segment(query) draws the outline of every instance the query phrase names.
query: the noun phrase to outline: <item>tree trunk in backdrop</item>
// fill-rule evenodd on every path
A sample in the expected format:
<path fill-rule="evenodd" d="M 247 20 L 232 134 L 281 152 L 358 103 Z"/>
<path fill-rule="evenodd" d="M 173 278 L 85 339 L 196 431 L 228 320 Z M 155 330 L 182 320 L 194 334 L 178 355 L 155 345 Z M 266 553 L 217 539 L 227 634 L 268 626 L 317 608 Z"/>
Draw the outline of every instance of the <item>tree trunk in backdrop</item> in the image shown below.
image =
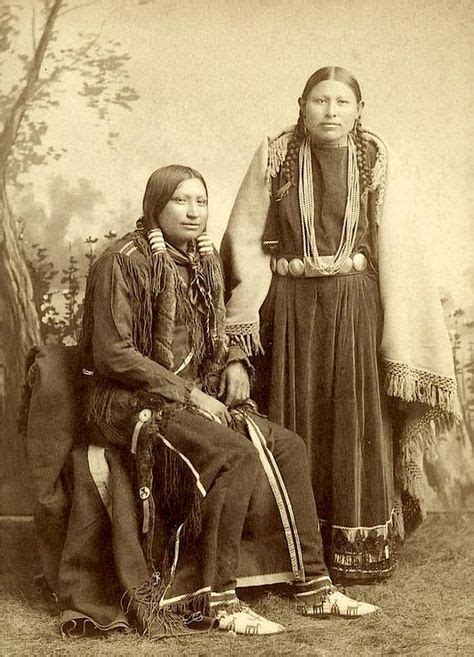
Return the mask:
<path fill-rule="evenodd" d="M 54 25 L 63 0 L 55 0 L 49 10 L 45 23 L 23 86 L 4 121 L 0 139 L 0 387 L 1 431 L 0 438 L 1 461 L 0 496 L 0 512 L 10 514 L 22 513 L 29 510 L 28 490 L 24 483 L 27 479 L 24 450 L 16 429 L 16 421 L 24 373 L 24 364 L 26 353 L 35 344 L 39 344 L 40 338 L 38 314 L 34 305 L 31 279 L 10 211 L 6 194 L 6 184 L 8 160 L 15 144 L 21 122 L 35 91 L 44 57 L 53 33 Z"/>
<path fill-rule="evenodd" d="M 0 389 L 0 452 L 2 456 L 0 460 L 0 513 L 13 514 L 24 513 L 30 511 L 23 444 L 18 435 L 16 423 L 23 379 L 25 357 L 29 349 L 40 342 L 39 321 L 33 298 L 32 285 L 27 265 L 15 230 L 3 187 L 0 198 Z"/>

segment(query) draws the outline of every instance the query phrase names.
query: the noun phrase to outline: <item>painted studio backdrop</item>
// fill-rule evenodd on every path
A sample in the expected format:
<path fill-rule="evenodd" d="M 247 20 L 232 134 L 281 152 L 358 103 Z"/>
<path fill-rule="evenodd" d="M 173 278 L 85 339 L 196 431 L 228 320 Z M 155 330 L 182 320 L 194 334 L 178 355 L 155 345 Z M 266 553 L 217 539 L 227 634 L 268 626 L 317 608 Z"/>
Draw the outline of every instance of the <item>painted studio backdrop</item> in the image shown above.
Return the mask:
<path fill-rule="evenodd" d="M 296 0 L 185 0 L 179 3 L 169 0 L 0 0 L 0 304 L 1 514 L 30 513 L 28 478 L 16 422 L 26 352 L 39 340 L 73 343 L 77 334 L 85 277 L 92 261 L 111 239 L 129 229 L 140 214 L 144 185 L 152 170 L 169 163 L 182 163 L 201 170 L 210 186 L 210 233 L 218 245 L 240 182 L 254 150 L 265 135 L 273 136 L 297 120 L 297 99 L 308 76 L 322 65 L 340 65 L 352 71 L 361 83 L 365 104 L 362 124 L 385 137 L 417 182 L 426 217 L 425 239 L 430 243 L 454 350 L 465 423 L 424 458 L 428 497 L 432 509 L 473 506 L 473 432 L 474 268 L 472 264 L 474 177 L 472 167 L 472 75 L 473 9 L 470 0 L 322 0 L 315 2 Z"/>

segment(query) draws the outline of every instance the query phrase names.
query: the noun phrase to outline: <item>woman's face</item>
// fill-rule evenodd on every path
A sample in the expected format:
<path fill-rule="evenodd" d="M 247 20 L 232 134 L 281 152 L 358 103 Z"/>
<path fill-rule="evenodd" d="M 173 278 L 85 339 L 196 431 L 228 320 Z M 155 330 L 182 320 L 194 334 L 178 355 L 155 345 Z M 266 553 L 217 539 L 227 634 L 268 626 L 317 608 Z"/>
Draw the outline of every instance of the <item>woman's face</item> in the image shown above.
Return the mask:
<path fill-rule="evenodd" d="M 355 121 L 360 115 L 363 105 L 362 101 L 358 103 L 355 95 L 351 88 L 345 84 L 336 80 L 331 79 L 322 81 L 313 87 L 305 101 L 302 101 L 302 109 L 306 127 L 310 133 L 313 141 L 335 146 L 346 144 L 348 133 L 352 130 Z"/>
<path fill-rule="evenodd" d="M 163 209 L 158 218 L 158 223 L 164 235 L 166 241 L 175 247 L 184 250 L 190 240 L 197 238 L 205 230 L 208 214 L 208 202 L 206 190 L 202 182 L 197 178 L 189 178 L 180 183 L 176 188 L 171 198 Z"/>

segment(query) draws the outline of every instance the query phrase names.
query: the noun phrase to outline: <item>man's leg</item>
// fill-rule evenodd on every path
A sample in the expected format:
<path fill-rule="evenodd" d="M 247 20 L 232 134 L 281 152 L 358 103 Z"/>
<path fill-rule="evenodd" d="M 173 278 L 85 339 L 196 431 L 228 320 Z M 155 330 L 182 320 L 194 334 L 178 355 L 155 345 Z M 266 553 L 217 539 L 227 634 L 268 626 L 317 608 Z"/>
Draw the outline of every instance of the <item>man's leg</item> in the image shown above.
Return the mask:
<path fill-rule="evenodd" d="M 171 419 L 167 426 L 166 436 L 172 446 L 189 460 L 196 472 L 205 494 L 201 503 L 202 530 L 194 546 L 188 546 L 184 558 L 184 568 L 196 569 L 196 564 L 200 570 L 202 585 L 211 586 L 210 605 L 219 622 L 220 629 L 241 634 L 271 634 L 283 631 L 283 627 L 258 615 L 237 599 L 235 591 L 241 539 L 245 520 L 260 465 L 257 452 L 251 442 L 247 438 L 232 430 L 217 423 L 184 411 Z"/>

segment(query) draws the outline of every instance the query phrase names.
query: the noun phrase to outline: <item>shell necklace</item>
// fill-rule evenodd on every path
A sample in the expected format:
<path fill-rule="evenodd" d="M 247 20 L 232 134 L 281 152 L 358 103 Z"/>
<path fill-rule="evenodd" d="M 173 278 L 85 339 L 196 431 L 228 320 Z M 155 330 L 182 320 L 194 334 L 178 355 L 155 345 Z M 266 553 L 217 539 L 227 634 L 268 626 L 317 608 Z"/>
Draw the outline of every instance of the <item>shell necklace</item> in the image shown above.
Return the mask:
<path fill-rule="evenodd" d="M 310 136 L 306 137 L 299 151 L 299 196 L 300 216 L 303 240 L 303 247 L 305 259 L 309 260 L 312 266 L 322 273 L 329 275 L 339 273 L 343 268 L 354 247 L 359 220 L 360 203 L 359 188 L 359 178 L 355 143 L 350 133 L 348 139 L 347 195 L 346 205 L 340 241 L 336 254 L 329 261 L 323 255 L 324 261 L 318 251 L 314 227 L 314 207 L 313 184 Z"/>

